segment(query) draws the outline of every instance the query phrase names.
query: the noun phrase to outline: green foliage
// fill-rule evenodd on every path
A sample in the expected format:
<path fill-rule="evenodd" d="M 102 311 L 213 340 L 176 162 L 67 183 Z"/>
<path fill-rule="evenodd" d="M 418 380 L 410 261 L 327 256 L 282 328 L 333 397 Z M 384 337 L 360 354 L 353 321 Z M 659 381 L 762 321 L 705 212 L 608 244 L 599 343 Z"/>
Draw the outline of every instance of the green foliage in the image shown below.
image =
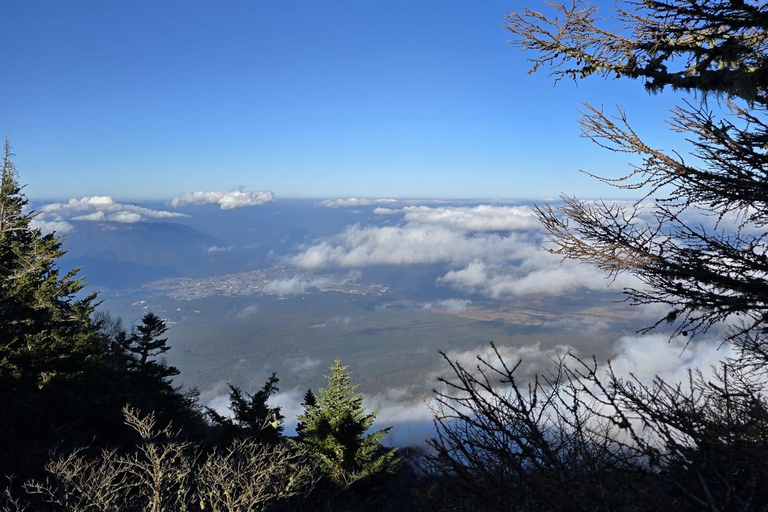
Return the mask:
<path fill-rule="evenodd" d="M 95 294 L 76 300 L 75 295 L 83 289 L 82 278 L 76 278 L 77 269 L 62 276 L 54 262 L 65 252 L 61 250 L 62 240 L 53 233 L 43 234 L 41 230 L 30 226 L 36 213 L 26 211 L 27 201 L 18 182 L 9 144 L 6 139 L 0 181 L 0 320 L 0 379 L 15 379 L 15 386 L 36 387 L 40 389 L 53 382 L 71 377 L 83 362 L 97 360 L 104 354 L 96 338 L 88 317 L 94 308 Z"/>
<path fill-rule="evenodd" d="M 64 252 L 61 248 L 62 240 L 53 233 L 46 234 L 32 225 L 35 214 L 27 209 L 27 200 L 18 181 L 10 147 L 6 139 L 0 181 L 0 401 L 3 405 L 3 413 L 0 417 L 0 463 L 25 463 L 44 453 L 51 444 L 71 429 L 77 429 L 91 414 L 84 401 L 96 391 L 92 380 L 106 352 L 88 318 L 94 307 L 95 294 L 80 298 L 75 297 L 85 286 L 77 276 L 77 269 L 62 275 L 55 262 Z"/>
<path fill-rule="evenodd" d="M 130 337 L 123 336 L 120 341 L 126 353 L 130 355 L 130 365 L 133 369 L 141 374 L 161 379 L 167 379 L 180 373 L 178 369 L 157 358 L 170 350 L 168 339 L 160 337 L 168 330 L 165 322 L 154 313 L 149 312 L 142 319 L 142 323 L 136 327 Z"/>
<path fill-rule="evenodd" d="M 181 393 L 181 388 L 174 385 L 171 378 L 179 374 L 179 370 L 165 361 L 163 357 L 171 348 L 163 334 L 168 330 L 162 318 L 151 312 L 147 313 L 139 324 L 131 329 L 131 333 L 126 332 L 120 319 L 113 319 L 108 313 L 100 312 L 93 318 L 108 354 L 103 364 L 105 377 L 110 376 L 110 382 L 104 382 L 102 390 L 110 406 L 110 424 L 115 425 L 122 422 L 120 411 L 122 405 L 129 404 L 147 414 L 154 413 L 161 422 L 172 422 L 176 425 L 184 428 L 186 434 L 192 437 L 204 436 L 206 427 L 197 403 L 197 390 Z"/>
<path fill-rule="evenodd" d="M 395 449 L 387 451 L 382 448 L 382 441 L 389 428 L 365 435 L 372 426 L 377 412 L 367 413 L 363 406 L 363 396 L 355 391 L 357 386 L 351 384 L 351 373 L 337 359 L 331 369 L 331 375 L 327 376 L 328 384 L 325 389 L 320 389 L 317 397 L 310 392 L 305 397 L 305 411 L 299 418 L 297 445 L 305 449 L 322 474 L 328 477 L 334 483 L 347 487 L 358 481 L 380 477 L 394 473 L 398 462 Z"/>
<path fill-rule="evenodd" d="M 280 389 L 276 386 L 279 381 L 274 371 L 261 389 L 252 395 L 235 386 L 229 385 L 230 390 L 229 399 L 233 418 L 229 418 L 219 414 L 211 408 L 206 409 L 215 429 L 219 431 L 218 436 L 227 442 L 237 439 L 247 438 L 252 440 L 274 444 L 279 442 L 282 438 L 283 424 L 284 417 L 280 407 L 270 407 L 267 402 L 271 396 Z"/>
<path fill-rule="evenodd" d="M 6 140 L 0 179 L 0 402 L 4 410 L 0 417 L 0 472 L 31 474 L 40 471 L 49 451 L 57 447 L 62 449 L 94 443 L 98 445 L 121 444 L 126 440 L 121 411 L 126 402 L 147 412 L 157 410 L 160 418 L 180 426 L 204 425 L 195 407 L 195 395 L 183 396 L 169 381 L 179 371 L 156 358 L 169 350 L 164 334 L 166 327 L 159 317 L 149 313 L 129 337 L 120 322 L 103 315 L 92 320 L 97 294 L 83 295 L 84 283 L 77 275 L 79 268 L 63 274 L 57 266 L 57 259 L 63 255 L 62 238 L 34 227 L 35 212 L 29 211 L 13 162 L 10 147 Z"/>

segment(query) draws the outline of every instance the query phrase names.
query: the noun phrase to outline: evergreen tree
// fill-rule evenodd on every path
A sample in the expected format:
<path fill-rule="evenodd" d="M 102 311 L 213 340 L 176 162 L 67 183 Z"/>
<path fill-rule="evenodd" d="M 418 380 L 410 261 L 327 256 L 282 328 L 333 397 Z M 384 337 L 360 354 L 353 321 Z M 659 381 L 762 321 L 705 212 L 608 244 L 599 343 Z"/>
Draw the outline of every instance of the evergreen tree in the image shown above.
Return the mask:
<path fill-rule="evenodd" d="M 150 311 L 142 319 L 141 324 L 136 327 L 130 337 L 123 337 L 123 345 L 125 352 L 131 356 L 130 366 L 142 375 L 154 377 L 163 380 L 180 374 L 178 369 L 157 358 L 171 350 L 167 338 L 161 338 L 168 328 L 160 317 Z"/>
<path fill-rule="evenodd" d="M 0 181 L 0 377 L 9 385 L 5 389 L 24 387 L 41 389 L 79 372 L 83 363 L 97 361 L 104 355 L 89 318 L 94 307 L 95 293 L 80 299 L 74 298 L 84 287 L 82 279 L 76 277 L 79 268 L 62 275 L 55 262 L 65 252 L 61 249 L 62 239 L 53 233 L 43 234 L 41 230 L 31 226 L 35 213 L 27 210 L 27 200 L 18 181 L 10 147 L 6 139 Z"/>
<path fill-rule="evenodd" d="M 279 381 L 274 371 L 261 389 L 252 395 L 235 386 L 229 385 L 230 391 L 229 398 L 233 419 L 224 416 L 207 407 L 207 413 L 213 424 L 220 432 L 219 437 L 226 442 L 238 438 L 246 438 L 271 444 L 276 444 L 281 440 L 284 420 L 280 407 L 270 407 L 267 402 L 271 396 L 280 389 L 276 386 Z"/>
<path fill-rule="evenodd" d="M 97 398 L 94 391 L 99 387 L 93 381 L 105 352 L 89 318 L 94 307 L 95 294 L 78 298 L 77 294 L 83 290 L 82 278 L 77 277 L 78 269 L 62 274 L 55 262 L 65 252 L 61 249 L 62 239 L 52 233 L 45 234 L 31 224 L 36 213 L 27 209 L 28 202 L 19 183 L 10 146 L 6 139 L 4 146 L 0 184 L 0 399 L 3 409 L 0 419 L 0 467 L 22 469 L 34 466 L 62 437 L 72 432 L 83 433 L 84 427 L 95 414 Z"/>
<path fill-rule="evenodd" d="M 146 414 L 156 414 L 159 420 L 165 423 L 170 422 L 184 429 L 185 433 L 194 437 L 204 435 L 206 426 L 197 402 L 198 394 L 196 388 L 183 393 L 180 386 L 175 386 L 171 378 L 180 374 L 178 368 L 168 364 L 162 356 L 170 350 L 167 337 L 162 336 L 167 332 L 168 328 L 164 321 L 156 314 L 149 312 L 142 319 L 141 323 L 133 328 L 130 335 L 118 328 L 112 328 L 113 332 L 106 335 L 112 340 L 106 344 L 111 347 L 110 358 L 114 365 L 112 370 L 122 376 L 123 383 L 119 385 L 117 391 L 122 393 L 123 402 L 139 409 Z M 108 331 L 110 326 L 108 321 L 102 328 Z"/>
<path fill-rule="evenodd" d="M 167 328 L 158 317 L 151 316 L 128 337 L 118 321 L 113 321 L 106 315 L 91 320 L 96 304 L 96 294 L 83 295 L 84 279 L 78 276 L 79 269 L 62 273 L 56 262 L 63 254 L 61 237 L 34 227 L 35 212 L 29 210 L 13 161 L 10 145 L 5 141 L 0 178 L 0 405 L 0 473 L 30 474 L 40 470 L 50 451 L 55 448 L 63 450 L 76 446 L 121 444 L 125 441 L 122 408 L 127 402 L 148 412 L 156 410 L 163 421 L 173 421 L 176 426 L 203 425 L 202 420 L 195 408 L 195 395 L 183 396 L 168 379 L 179 371 L 153 358 L 168 351 L 167 339 L 160 338 Z"/>
<path fill-rule="evenodd" d="M 366 432 L 372 427 L 377 411 L 367 414 L 362 404 L 363 396 L 355 391 L 357 387 L 351 383 L 351 373 L 337 359 L 331 369 L 331 374 L 325 377 L 328 381 L 327 388 L 319 390 L 317 398 L 310 392 L 305 395 L 305 412 L 298 417 L 299 423 L 297 427 L 297 445 L 305 449 L 322 474 L 336 484 L 347 487 L 358 481 L 393 474 L 399 461 L 396 455 L 396 449 L 385 451 L 382 446 L 382 440 L 390 428 L 383 429 L 367 435 Z"/>

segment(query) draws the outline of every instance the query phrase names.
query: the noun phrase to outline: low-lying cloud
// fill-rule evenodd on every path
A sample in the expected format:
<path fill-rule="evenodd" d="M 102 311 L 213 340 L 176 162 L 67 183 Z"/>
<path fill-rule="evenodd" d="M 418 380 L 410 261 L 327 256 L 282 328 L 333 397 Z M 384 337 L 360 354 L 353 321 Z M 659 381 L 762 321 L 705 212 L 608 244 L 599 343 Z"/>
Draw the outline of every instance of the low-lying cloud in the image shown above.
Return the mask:
<path fill-rule="evenodd" d="M 344 278 L 325 276 L 306 277 L 299 275 L 286 279 L 281 279 L 273 280 L 263 286 L 263 291 L 266 293 L 285 295 L 303 293 L 312 288 L 319 288 L 343 284 L 354 281 L 354 276 L 349 275 Z"/>
<path fill-rule="evenodd" d="M 407 206 L 402 209 L 405 222 L 435 224 L 452 227 L 468 231 L 500 231 L 531 230 L 540 229 L 540 224 L 533 214 L 533 209 L 526 206 L 504 206 L 481 205 L 474 207 L 447 207 Z"/>
<path fill-rule="evenodd" d="M 233 248 L 233 246 L 220 246 L 212 245 L 214 246 L 210 246 L 205 249 L 208 254 L 212 254 L 226 252 L 230 252 Z"/>
<path fill-rule="evenodd" d="M 295 374 L 299 374 L 304 373 L 309 370 L 315 368 L 319 366 L 321 362 L 319 359 L 313 359 L 308 356 L 302 359 L 287 359 L 285 362 L 288 367 L 288 372 Z"/>
<path fill-rule="evenodd" d="M 635 378 L 649 385 L 658 376 L 670 384 L 687 381 L 689 370 L 700 369 L 705 379 L 712 378 L 714 367 L 735 354 L 730 346 L 722 346 L 720 341 L 714 338 L 692 342 L 686 346 L 688 339 L 670 339 L 664 335 L 624 336 L 617 341 L 610 363 L 616 375 L 623 378 Z M 422 443 L 435 433 L 430 406 L 432 395 L 414 391 L 417 389 L 441 388 L 437 378 L 443 376 L 449 381 L 455 378 L 444 361 L 439 368 L 424 374 L 424 382 L 416 382 L 414 387 L 407 386 L 388 389 L 365 396 L 364 405 L 368 411 L 379 410 L 373 429 L 392 427 L 384 442 L 391 446 L 404 446 Z M 591 354 L 579 354 L 571 347 L 563 345 L 545 347 L 540 342 L 521 346 L 499 345 L 495 348 L 509 369 L 521 361 L 514 374 L 519 386 L 525 386 L 536 377 L 556 371 L 559 360 L 564 357 L 568 365 L 575 368 L 578 362 L 569 356 L 582 356 L 591 361 Z M 280 406 L 285 417 L 285 435 L 295 435 L 296 417 L 303 412 L 302 402 L 305 389 L 294 388 L 276 393 L 268 401 L 271 407 Z M 491 345 L 484 344 L 468 350 L 454 350 L 446 354 L 447 359 L 470 371 L 482 365 L 478 357 L 498 367 L 500 363 Z M 222 414 L 229 415 L 228 388 L 222 381 L 201 393 L 200 402 Z M 289 373 L 317 372 L 322 361 L 307 356 L 284 361 Z M 601 373 L 607 370 L 607 360 L 599 360 Z"/>
<path fill-rule="evenodd" d="M 327 199 L 321 202 L 319 205 L 330 208 L 342 208 L 377 205 L 391 205 L 397 203 L 397 199 L 379 199 L 357 198 L 352 197 L 350 198 Z"/>
<path fill-rule="evenodd" d="M 515 234 L 506 235 L 488 234 L 481 236 L 473 236 L 462 231 L 438 225 L 407 224 L 403 226 L 365 227 L 358 225 L 351 226 L 343 233 L 335 238 L 320 241 L 289 260 L 294 265 L 310 269 L 328 267 L 361 267 L 377 265 L 399 265 L 441 263 L 464 264 L 481 257 L 501 259 L 513 256 L 520 243 L 520 237 Z"/>
<path fill-rule="evenodd" d="M 410 206 L 386 212 L 403 212 L 403 221 L 395 226 L 362 226 L 357 223 L 338 235 L 319 240 L 286 260 L 292 264 L 306 269 L 329 268 L 354 268 L 383 265 L 445 264 L 448 268 L 436 283 L 470 294 L 478 294 L 493 298 L 539 294 L 559 296 L 583 290 L 604 291 L 630 286 L 640 287 L 639 280 L 628 274 L 619 275 L 616 280 L 606 279 L 606 273 L 594 267 L 566 261 L 542 248 L 543 235 L 530 207 L 481 205 L 474 207 L 446 207 Z"/>
<path fill-rule="evenodd" d="M 205 192 L 201 191 L 184 194 L 176 197 L 172 200 L 172 206 L 177 207 L 192 205 L 196 206 L 210 204 L 218 204 L 222 210 L 228 210 L 243 207 L 256 206 L 275 201 L 274 193 L 270 191 L 252 191 L 236 190 L 234 191 L 215 191 Z"/>
<path fill-rule="evenodd" d="M 608 279 L 606 273 L 592 266 L 582 265 L 572 261 L 563 261 L 544 250 L 539 250 L 535 257 L 525 260 L 514 267 L 508 266 L 488 265 L 478 258 L 463 268 L 449 271 L 442 277 L 438 278 L 438 283 L 447 285 L 457 290 L 484 295 L 493 298 L 508 296 L 522 296 L 532 294 L 541 294 L 559 296 L 573 293 L 579 290 L 606 291 L 610 288 L 618 290 L 628 286 L 641 287 L 641 282 L 629 274 L 621 274 L 615 279 Z"/>
<path fill-rule="evenodd" d="M 245 307 L 241 310 L 236 313 L 236 318 L 241 320 L 245 320 L 250 319 L 257 315 L 259 309 L 259 305 L 250 305 Z"/>
<path fill-rule="evenodd" d="M 383 207 L 377 207 L 372 211 L 376 215 L 399 215 L 403 213 L 402 210 Z"/>
<path fill-rule="evenodd" d="M 38 215 L 38 216 L 31 220 L 30 227 L 33 229 L 39 229 L 44 233 L 51 233 L 55 232 L 62 233 L 66 233 L 74 230 L 74 226 L 68 222 L 62 220 L 58 221 L 46 221 Z"/>
<path fill-rule="evenodd" d="M 442 299 L 444 300 L 439 300 L 433 303 L 428 304 L 429 309 L 442 309 L 452 313 L 460 312 L 466 309 L 473 301 L 466 299 Z"/>
<path fill-rule="evenodd" d="M 74 231 L 74 226 L 71 221 L 111 222 L 120 223 L 134 223 L 154 219 L 176 218 L 188 216 L 181 213 L 154 209 L 132 204 L 119 203 L 109 196 L 91 196 L 78 199 L 73 198 L 66 202 L 51 203 L 43 206 L 33 221 L 32 227 L 41 229 L 47 232 L 54 231 L 63 232 Z"/>

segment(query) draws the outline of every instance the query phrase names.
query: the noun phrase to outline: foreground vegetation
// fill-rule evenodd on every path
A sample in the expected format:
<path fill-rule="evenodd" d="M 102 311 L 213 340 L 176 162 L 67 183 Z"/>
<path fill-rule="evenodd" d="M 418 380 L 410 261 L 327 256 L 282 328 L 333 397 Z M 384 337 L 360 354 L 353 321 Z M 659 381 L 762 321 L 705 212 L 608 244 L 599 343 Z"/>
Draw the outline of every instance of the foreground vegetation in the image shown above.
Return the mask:
<path fill-rule="evenodd" d="M 761 1 L 644 1 L 615 3 L 613 24 L 601 20 L 595 7 L 579 1 L 554 5 L 553 17 L 530 10 L 509 14 L 507 27 L 514 35 L 513 44 L 534 53 L 532 72 L 547 66 L 556 77 L 579 80 L 592 75 L 641 80 L 650 93 L 670 89 L 695 94 L 672 112 L 671 128 L 686 135 L 693 151 L 686 159 L 680 151 L 661 151 L 643 141 L 621 109 L 612 117 L 601 108 L 587 105 L 582 134 L 604 148 L 643 158 L 627 175 L 601 181 L 637 193 L 643 198 L 629 205 L 562 197 L 562 207 L 541 206 L 537 211 L 553 253 L 599 267 L 613 276 L 630 272 L 639 284 L 624 291 L 632 305 L 654 305 L 667 312 L 646 331 L 668 323 L 674 336 L 689 337 L 718 333 L 735 354 L 713 369 L 693 370 L 687 382 L 643 381 L 568 355 L 558 361 L 556 369 L 530 382 L 520 382 L 514 362 L 507 362 L 495 351 L 472 370 L 450 362 L 453 374 L 444 393 L 438 393 L 436 412 L 438 435 L 432 442 L 431 468 L 449 481 L 462 507 L 486 510 L 682 510 L 739 511 L 768 509 L 768 404 L 765 395 L 768 358 L 768 132 L 765 113 L 768 108 L 768 5 Z"/>
<path fill-rule="evenodd" d="M 584 121 L 585 135 L 610 149 L 642 155 L 645 163 L 614 184 L 643 192 L 646 198 L 630 208 L 565 198 L 561 211 L 545 206 L 537 211 L 556 253 L 600 266 L 610 273 L 632 272 L 644 285 L 625 292 L 635 304 L 661 304 L 670 310 L 658 323 L 672 323 L 675 335 L 692 337 L 726 324 L 722 342 L 732 344 L 735 355 L 707 376 L 694 370 L 686 383 L 644 382 L 566 355 L 553 370 L 525 383 L 517 378 L 519 363 L 507 361 L 495 350 L 471 369 L 447 359 L 451 372 L 435 401 L 436 436 L 409 466 L 381 444 L 386 430 L 368 433 L 376 413 L 366 413 L 345 366 L 336 360 L 324 389 L 307 392 L 295 439 L 282 434 L 282 413 L 267 402 L 279 383 L 274 375 L 256 393 L 230 388 L 231 418 L 200 407 L 194 393 L 175 388 L 171 379 L 179 372 L 161 358 L 169 349 L 164 321 L 150 313 L 129 330 L 116 319 L 94 313 L 97 296 L 81 296 L 84 285 L 76 270 L 62 275 L 55 263 L 62 254 L 60 238 L 34 229 L 6 141 L 0 186 L 0 458 L 0 473 L 8 475 L 0 510 L 231 511 L 274 510 L 620 510 L 687 510 L 740 511 L 768 509 L 768 406 L 764 394 L 768 364 L 768 246 L 768 126 L 765 122 L 768 74 L 768 6 L 757 2 L 646 1 L 617 12 L 630 37 L 600 28 L 593 7 L 557 5 L 558 22 L 531 11 L 510 15 L 509 26 L 521 47 L 539 52 L 534 66 L 553 65 L 555 73 L 577 79 L 594 73 L 641 79 L 652 92 L 668 87 L 700 93 L 702 104 L 677 109 L 672 127 L 690 135 L 700 167 L 644 144 L 621 112 L 616 120 L 591 107 Z M 703 100 L 712 95 L 724 98 L 729 119 L 718 119 Z"/>

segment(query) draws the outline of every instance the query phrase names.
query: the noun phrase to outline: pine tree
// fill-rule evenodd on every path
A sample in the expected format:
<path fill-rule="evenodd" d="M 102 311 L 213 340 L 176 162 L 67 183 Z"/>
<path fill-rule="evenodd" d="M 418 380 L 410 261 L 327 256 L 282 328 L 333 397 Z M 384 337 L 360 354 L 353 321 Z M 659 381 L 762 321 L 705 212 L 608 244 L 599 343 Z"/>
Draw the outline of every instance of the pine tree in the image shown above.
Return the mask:
<path fill-rule="evenodd" d="M 123 340 L 125 352 L 132 356 L 130 365 L 138 372 L 146 376 L 151 376 L 160 379 L 166 379 L 180 374 L 178 369 L 169 365 L 163 360 L 157 358 L 167 353 L 171 348 L 168 344 L 168 338 L 162 337 L 168 328 L 164 321 L 154 313 L 149 312 L 142 319 L 141 324 L 136 327 L 131 335 Z"/>
<path fill-rule="evenodd" d="M 19 183 L 10 146 L 6 139 L 4 147 L 0 185 L 0 399 L 3 409 L 0 419 L 0 466 L 30 466 L 36 457 L 43 456 L 65 433 L 80 429 L 88 420 L 95 401 L 90 401 L 97 386 L 90 382 L 105 354 L 104 348 L 89 317 L 94 308 L 95 294 L 77 298 L 85 285 L 77 275 L 78 269 L 62 274 L 56 264 L 57 259 L 64 254 L 61 238 L 52 233 L 45 234 L 31 224 L 36 214 L 27 208 L 28 202 Z"/>
<path fill-rule="evenodd" d="M 229 398 L 233 419 L 224 416 L 207 407 L 207 413 L 215 428 L 219 430 L 223 441 L 230 441 L 237 438 L 245 438 L 276 445 L 281 439 L 282 435 L 284 418 L 280 407 L 272 407 L 267 403 L 270 397 L 280 389 L 276 386 L 280 379 L 273 372 L 262 388 L 254 394 L 250 394 L 235 386 L 229 385 L 230 391 Z"/>
<path fill-rule="evenodd" d="M 76 278 L 79 268 L 62 275 L 55 262 L 63 254 L 62 239 L 53 233 L 43 234 L 41 230 L 31 226 L 35 213 L 26 210 L 28 202 L 19 183 L 8 140 L 5 141 L 0 184 L 0 378 L 13 378 L 18 383 L 41 388 L 60 378 L 70 376 L 85 360 L 98 360 L 104 354 L 89 318 L 94 308 L 95 293 L 79 300 L 74 297 L 85 287 L 82 278 Z"/>
<path fill-rule="evenodd" d="M 170 422 L 184 429 L 186 434 L 194 436 L 202 435 L 206 426 L 197 401 L 198 393 L 194 388 L 188 391 L 183 391 L 181 386 L 174 384 L 172 378 L 180 374 L 179 369 L 167 363 L 163 356 L 171 349 L 165 334 L 168 328 L 164 320 L 150 311 L 142 318 L 141 323 L 135 326 L 129 335 L 118 327 L 111 333 L 103 332 L 109 341 L 105 344 L 111 348 L 110 355 L 114 365 L 112 371 L 117 375 L 121 375 L 122 381 L 117 390 L 122 396 L 123 401 L 147 414 L 156 414 L 161 422 Z"/>
<path fill-rule="evenodd" d="M 0 473 L 30 474 L 40 470 L 50 450 L 87 445 L 124 444 L 122 407 L 128 402 L 148 413 L 156 411 L 160 420 L 184 427 L 187 433 L 204 425 L 196 406 L 195 392 L 182 395 L 169 379 L 180 372 L 157 358 L 169 350 L 163 321 L 155 315 L 148 315 L 129 337 L 118 320 L 111 320 L 108 314 L 92 315 L 96 306 L 96 294 L 83 295 L 85 285 L 77 270 L 61 272 L 56 261 L 64 254 L 61 237 L 34 227 L 35 212 L 29 210 L 13 161 L 10 145 L 6 139 L 0 177 L 0 405 Z"/>
<path fill-rule="evenodd" d="M 320 389 L 314 403 L 315 395 L 310 393 L 305 394 L 305 412 L 298 417 L 299 423 L 297 444 L 308 451 L 310 457 L 322 473 L 335 483 L 347 487 L 356 482 L 392 474 L 398 463 L 395 449 L 385 451 L 382 446 L 383 439 L 390 427 L 365 435 L 373 424 L 378 411 L 366 413 L 362 403 L 364 396 L 356 392 L 357 386 L 351 383 L 351 373 L 337 359 L 331 369 L 331 375 L 326 376 L 329 385 L 324 389 Z"/>

